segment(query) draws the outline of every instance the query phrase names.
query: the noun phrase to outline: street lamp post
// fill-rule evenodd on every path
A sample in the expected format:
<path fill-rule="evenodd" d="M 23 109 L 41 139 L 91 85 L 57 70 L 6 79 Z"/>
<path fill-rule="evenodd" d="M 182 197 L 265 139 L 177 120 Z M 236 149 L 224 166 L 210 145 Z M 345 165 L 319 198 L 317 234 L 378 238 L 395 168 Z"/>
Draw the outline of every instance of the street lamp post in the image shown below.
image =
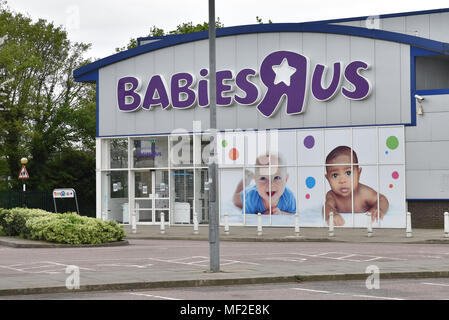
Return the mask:
<path fill-rule="evenodd" d="M 209 233 L 210 255 L 210 272 L 220 272 L 219 251 L 219 230 L 218 203 L 217 180 L 218 176 L 216 158 L 215 156 L 217 144 L 216 137 L 217 139 L 216 131 L 217 127 L 216 122 L 216 51 L 215 40 L 216 36 L 215 17 L 215 0 L 209 0 L 209 76 L 210 118 L 210 153 L 211 157 L 209 163 L 209 168 L 208 172 L 209 180 Z"/>

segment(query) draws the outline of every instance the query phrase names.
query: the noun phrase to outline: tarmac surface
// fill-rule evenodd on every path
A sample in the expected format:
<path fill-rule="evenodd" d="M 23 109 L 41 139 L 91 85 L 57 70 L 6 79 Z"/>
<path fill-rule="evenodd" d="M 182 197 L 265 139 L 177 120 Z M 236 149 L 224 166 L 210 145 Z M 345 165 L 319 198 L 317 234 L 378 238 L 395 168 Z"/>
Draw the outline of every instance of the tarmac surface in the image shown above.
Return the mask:
<path fill-rule="evenodd" d="M 299 236 L 293 228 L 263 227 L 263 235 L 257 235 L 257 227 L 231 227 L 229 235 L 225 235 L 222 226 L 220 230 L 220 272 L 209 272 L 209 230 L 207 226 L 199 226 L 199 234 L 193 234 L 193 226 L 167 226 L 163 235 L 159 226 L 138 226 L 135 234 L 129 226 L 125 226 L 126 241 L 96 247 L 88 246 L 82 247 L 64 246 L 0 236 L 0 296 L 65 292 L 112 290 L 122 290 L 223 285 L 366 279 L 373 265 L 378 269 L 382 279 L 449 277 L 449 240 L 441 229 L 414 229 L 411 237 L 407 237 L 404 229 L 374 229 L 372 236 L 368 238 L 366 229 L 335 228 L 334 237 L 329 237 L 328 228 L 301 228 Z M 79 289 L 75 279 L 79 274 Z"/>

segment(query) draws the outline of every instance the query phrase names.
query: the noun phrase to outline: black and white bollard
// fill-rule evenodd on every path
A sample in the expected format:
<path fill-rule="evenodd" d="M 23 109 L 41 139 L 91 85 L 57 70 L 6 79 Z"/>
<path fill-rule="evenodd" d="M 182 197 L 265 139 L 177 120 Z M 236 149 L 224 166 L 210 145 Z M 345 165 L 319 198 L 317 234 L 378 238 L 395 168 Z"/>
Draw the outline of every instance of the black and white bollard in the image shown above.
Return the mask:
<path fill-rule="evenodd" d="M 196 210 L 193 214 L 193 234 L 195 235 L 199 234 L 198 225 L 198 218 Z"/>
<path fill-rule="evenodd" d="M 406 217 L 406 237 L 408 238 L 412 237 L 412 233 L 411 218 L 411 213 L 409 212 L 407 212 Z"/>
<path fill-rule="evenodd" d="M 160 215 L 160 232 L 161 234 L 165 234 L 165 217 L 164 212 L 161 212 Z"/>
<path fill-rule="evenodd" d="M 257 234 L 258 236 L 262 236 L 262 217 L 260 212 L 256 215 L 258 216 L 257 221 L 258 221 L 257 230 Z"/>
<path fill-rule="evenodd" d="M 368 219 L 367 217 L 367 235 L 368 237 L 372 237 L 372 214 L 373 213 L 369 212 L 367 214 Z"/>
<path fill-rule="evenodd" d="M 333 214 L 334 216 L 333 212 L 330 212 L 329 215 L 329 237 L 334 237 L 334 225 Z"/>
<path fill-rule="evenodd" d="M 444 215 L 444 236 L 445 238 L 449 238 L 449 213 L 447 212 L 445 212 Z"/>
<path fill-rule="evenodd" d="M 224 215 L 224 231 L 225 235 L 229 235 L 230 231 L 229 233 L 229 216 L 227 212 Z"/>
<path fill-rule="evenodd" d="M 299 213 L 296 213 L 295 216 L 295 235 L 298 236 L 300 235 L 299 217 Z"/>

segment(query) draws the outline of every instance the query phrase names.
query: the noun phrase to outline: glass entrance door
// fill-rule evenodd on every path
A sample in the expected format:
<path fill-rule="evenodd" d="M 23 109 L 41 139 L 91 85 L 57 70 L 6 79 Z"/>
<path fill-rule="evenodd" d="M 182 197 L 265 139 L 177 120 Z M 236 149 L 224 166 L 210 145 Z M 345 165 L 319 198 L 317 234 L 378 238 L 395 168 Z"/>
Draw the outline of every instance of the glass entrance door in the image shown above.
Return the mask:
<path fill-rule="evenodd" d="M 209 214 L 208 216 L 209 208 L 209 193 L 205 189 L 206 182 L 208 181 L 208 169 L 195 169 L 195 209 L 198 215 L 198 222 L 201 224 L 207 224 L 209 221 Z"/>
<path fill-rule="evenodd" d="M 182 169 L 180 170 L 173 170 L 172 172 L 174 183 L 175 188 L 174 203 L 174 224 L 191 224 L 193 221 L 194 190 L 194 177 L 192 169 Z"/>
<path fill-rule="evenodd" d="M 142 224 L 160 224 L 162 211 L 164 214 L 164 221 L 169 224 L 169 205 L 170 203 L 169 199 L 168 170 L 149 170 L 145 171 L 135 171 L 135 200 L 136 222 Z"/>

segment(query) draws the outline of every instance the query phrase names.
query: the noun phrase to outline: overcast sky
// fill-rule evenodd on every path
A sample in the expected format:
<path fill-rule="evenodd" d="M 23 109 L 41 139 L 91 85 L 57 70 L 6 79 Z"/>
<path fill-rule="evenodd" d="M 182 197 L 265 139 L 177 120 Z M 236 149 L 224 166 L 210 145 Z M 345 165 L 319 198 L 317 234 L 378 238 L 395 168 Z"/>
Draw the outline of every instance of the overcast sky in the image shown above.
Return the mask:
<path fill-rule="evenodd" d="M 88 57 L 101 58 L 111 55 L 115 52 L 115 48 L 125 46 L 130 39 L 148 35 L 150 27 L 157 26 L 167 32 L 176 28 L 177 25 L 186 22 L 200 23 L 208 21 L 208 0 L 146 0 L 127 0 L 121 1 L 101 0 L 7 0 L 9 7 L 14 11 L 29 15 L 34 20 L 42 18 L 65 27 L 69 34 L 69 38 L 74 41 L 93 44 L 88 53 Z M 238 25 L 255 24 L 257 15 L 266 23 L 270 18 L 274 23 L 281 22 L 301 22 L 351 17 L 377 15 L 422 10 L 437 9 L 449 7 L 447 0 L 427 0 L 422 2 L 407 0 L 377 0 L 373 1 L 357 0 L 309 0 L 305 1 L 285 0 L 216 0 L 216 15 L 226 27 Z"/>

